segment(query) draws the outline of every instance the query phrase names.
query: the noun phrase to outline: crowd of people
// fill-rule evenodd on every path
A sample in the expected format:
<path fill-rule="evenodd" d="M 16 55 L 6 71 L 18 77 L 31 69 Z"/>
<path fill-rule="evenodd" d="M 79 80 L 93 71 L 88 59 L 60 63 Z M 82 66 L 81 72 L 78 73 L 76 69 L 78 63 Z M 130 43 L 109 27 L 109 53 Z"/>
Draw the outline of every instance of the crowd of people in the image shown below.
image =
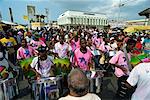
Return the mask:
<path fill-rule="evenodd" d="M 43 28 L 40 30 L 6 29 L 2 32 L 0 32 L 0 65 L 5 66 L 10 66 L 8 60 L 12 63 L 17 66 L 18 62 L 29 58 L 34 57 L 28 69 L 35 72 L 37 79 L 44 77 L 56 76 L 55 73 L 55 68 L 56 64 L 54 64 L 54 59 L 69 59 L 70 66 L 72 70 L 68 76 L 68 87 L 70 91 L 69 95 L 64 98 L 59 99 L 62 100 L 68 100 L 72 99 L 75 100 L 79 100 L 78 98 L 82 98 L 80 100 L 101 100 L 98 96 L 88 93 L 88 88 L 89 82 L 86 76 L 88 73 L 94 70 L 106 70 L 106 72 L 112 72 L 117 76 L 118 87 L 115 98 L 120 99 L 130 98 L 131 94 L 133 100 L 148 100 L 150 96 L 150 90 L 148 84 L 150 82 L 149 78 L 149 73 L 150 69 L 149 67 L 149 63 L 143 63 L 136 66 L 132 66 L 130 62 L 132 56 L 136 56 L 142 53 L 150 54 L 150 34 L 146 34 L 145 32 L 137 32 L 130 36 L 126 33 L 121 30 L 121 31 L 113 33 L 102 30 L 99 30 L 95 28 L 83 29 L 79 27 L 67 30 L 60 28 Z M 129 92 L 127 93 L 129 87 L 135 87 L 136 85 L 136 89 L 133 94 Z M 1 74 L 1 79 L 5 79 L 6 75 Z M 12 72 L 13 68 L 12 70 L 8 70 L 8 73 Z M 27 69 L 23 69 L 25 72 Z M 146 92 L 142 92 L 146 90 Z"/>

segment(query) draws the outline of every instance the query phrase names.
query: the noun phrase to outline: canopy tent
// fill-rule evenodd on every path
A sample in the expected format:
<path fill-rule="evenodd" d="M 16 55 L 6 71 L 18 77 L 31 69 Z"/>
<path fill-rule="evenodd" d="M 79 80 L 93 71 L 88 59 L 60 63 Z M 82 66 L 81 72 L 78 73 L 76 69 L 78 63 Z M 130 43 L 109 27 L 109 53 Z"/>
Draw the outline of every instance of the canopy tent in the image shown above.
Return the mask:
<path fill-rule="evenodd" d="M 125 30 L 124 28 L 124 32 L 131 33 L 139 31 L 148 30 L 150 30 L 150 26 L 133 26 L 129 27 L 128 26 Z"/>
<path fill-rule="evenodd" d="M 19 29 L 25 29 L 25 27 L 21 25 L 17 25 L 19 26 L 15 26 L 14 28 Z"/>
<path fill-rule="evenodd" d="M 128 27 L 124 29 L 124 33 L 125 32 L 129 33 L 136 32 L 135 28 L 133 27 Z"/>
<path fill-rule="evenodd" d="M 4 24 L 11 25 L 13 26 L 14 24 L 14 26 L 17 25 L 16 23 L 6 21 L 2 20 L 1 21 L 0 23 Z"/>

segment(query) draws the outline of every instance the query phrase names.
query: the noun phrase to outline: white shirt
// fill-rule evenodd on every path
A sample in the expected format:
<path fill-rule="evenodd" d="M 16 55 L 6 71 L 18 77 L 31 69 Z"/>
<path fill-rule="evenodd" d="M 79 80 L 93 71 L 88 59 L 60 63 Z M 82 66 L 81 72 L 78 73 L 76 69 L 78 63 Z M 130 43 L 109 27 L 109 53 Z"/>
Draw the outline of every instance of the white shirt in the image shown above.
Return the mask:
<path fill-rule="evenodd" d="M 65 97 L 60 98 L 59 100 L 102 100 L 95 94 L 89 93 L 81 97 L 76 97 L 69 95 Z"/>
<path fill-rule="evenodd" d="M 70 45 L 64 42 L 63 46 L 62 44 L 59 43 L 61 42 L 59 42 L 55 44 L 55 53 L 58 53 L 58 56 L 61 58 L 67 58 L 67 52 L 70 51 L 71 51 L 71 47 L 69 46 Z"/>
<path fill-rule="evenodd" d="M 47 59 L 43 61 L 39 60 L 40 66 L 40 68 L 38 68 L 38 61 L 39 57 L 35 57 L 32 61 L 32 63 L 30 64 L 32 68 L 33 68 L 43 77 L 49 77 L 50 75 L 50 71 L 51 67 L 53 64 L 53 58 L 51 56 L 47 56 Z"/>
<path fill-rule="evenodd" d="M 135 86 L 137 83 L 137 87 L 135 91 L 132 96 L 132 99 L 130 100 L 150 100 L 150 63 L 142 63 L 136 66 L 135 67 L 131 72 L 127 80 L 127 81 L 131 86 Z"/>

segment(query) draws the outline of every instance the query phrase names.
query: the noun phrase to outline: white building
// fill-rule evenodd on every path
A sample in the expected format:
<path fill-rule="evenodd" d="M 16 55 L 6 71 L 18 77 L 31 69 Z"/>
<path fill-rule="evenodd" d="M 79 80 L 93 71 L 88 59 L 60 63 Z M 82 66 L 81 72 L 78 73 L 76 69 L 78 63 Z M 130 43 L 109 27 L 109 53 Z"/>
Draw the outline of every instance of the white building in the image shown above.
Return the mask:
<path fill-rule="evenodd" d="M 93 13 L 89 12 L 75 11 L 67 11 L 65 12 L 58 17 L 57 22 L 58 20 L 58 25 L 67 27 L 68 28 L 72 27 L 73 25 L 73 27 L 77 26 L 88 27 L 98 27 L 96 28 L 106 26 L 108 25 L 108 21 L 106 15 L 101 13 Z"/>

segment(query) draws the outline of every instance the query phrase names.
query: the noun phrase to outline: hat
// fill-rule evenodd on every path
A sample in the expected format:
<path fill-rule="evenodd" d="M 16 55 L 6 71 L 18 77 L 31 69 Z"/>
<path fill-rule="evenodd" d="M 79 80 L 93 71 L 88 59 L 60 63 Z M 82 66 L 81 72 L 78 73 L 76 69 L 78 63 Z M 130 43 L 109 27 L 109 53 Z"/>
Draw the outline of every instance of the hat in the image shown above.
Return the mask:
<path fill-rule="evenodd" d="M 43 52 L 48 50 L 48 47 L 46 46 L 42 46 L 42 45 L 38 47 L 37 51 L 39 52 Z"/>

